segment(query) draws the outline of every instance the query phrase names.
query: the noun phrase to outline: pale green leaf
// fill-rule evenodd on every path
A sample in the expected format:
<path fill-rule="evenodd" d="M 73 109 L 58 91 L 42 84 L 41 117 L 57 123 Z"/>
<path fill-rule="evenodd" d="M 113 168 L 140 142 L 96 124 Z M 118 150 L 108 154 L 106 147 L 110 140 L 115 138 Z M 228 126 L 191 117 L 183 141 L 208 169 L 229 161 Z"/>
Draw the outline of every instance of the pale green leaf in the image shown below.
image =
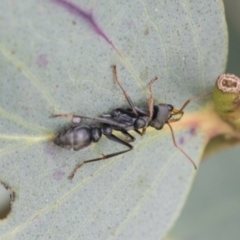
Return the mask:
<path fill-rule="evenodd" d="M 55 146 L 51 141 L 58 132 L 72 123 L 66 119 L 52 119 L 48 117 L 54 113 L 76 113 L 88 116 L 98 116 L 115 108 L 127 105 L 123 95 L 114 81 L 111 66 L 117 64 L 119 79 L 136 106 L 147 107 L 148 83 L 155 75 L 159 78 L 153 88 L 155 102 L 167 102 L 178 108 L 188 99 L 208 92 L 212 87 L 215 79 L 225 69 L 227 50 L 227 33 L 222 2 L 205 0 L 167 1 L 94 1 L 75 1 L 76 5 L 89 14 L 92 10 L 92 15 L 102 34 L 97 34 L 96 28 L 87 20 L 69 11 L 57 1 L 16 1 L 0 2 L 0 69 L 1 73 L 0 88 L 0 181 L 4 182 L 14 190 L 16 197 L 11 213 L 0 225 L 0 239 L 9 239 L 160 239 L 165 235 L 176 219 L 182 207 L 196 171 L 186 157 L 174 147 L 168 127 L 161 131 L 148 130 L 144 137 L 138 137 L 134 143 L 134 150 L 124 155 L 108 160 L 85 165 L 70 182 L 67 177 L 76 164 L 84 160 L 98 157 L 103 153 L 111 153 L 123 148 L 103 137 L 100 142 L 90 147 L 87 151 L 73 152 Z M 190 127 L 176 133 L 177 143 L 185 142 L 181 147 L 198 163 L 203 147 L 204 134 Z M 199 109 L 201 103 L 192 103 L 185 112 Z"/>

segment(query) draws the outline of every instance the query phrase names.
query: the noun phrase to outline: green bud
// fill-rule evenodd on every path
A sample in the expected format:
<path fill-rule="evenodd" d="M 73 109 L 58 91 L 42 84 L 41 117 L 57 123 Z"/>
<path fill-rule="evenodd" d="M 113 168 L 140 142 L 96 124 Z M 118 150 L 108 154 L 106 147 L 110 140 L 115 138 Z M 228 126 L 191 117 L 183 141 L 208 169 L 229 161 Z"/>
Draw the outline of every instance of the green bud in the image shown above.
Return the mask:
<path fill-rule="evenodd" d="M 222 119 L 226 121 L 231 124 L 234 128 L 240 130 L 240 79 L 236 76 L 232 74 L 223 74 L 218 77 L 213 92 L 213 99 L 215 106 L 216 111 Z"/>

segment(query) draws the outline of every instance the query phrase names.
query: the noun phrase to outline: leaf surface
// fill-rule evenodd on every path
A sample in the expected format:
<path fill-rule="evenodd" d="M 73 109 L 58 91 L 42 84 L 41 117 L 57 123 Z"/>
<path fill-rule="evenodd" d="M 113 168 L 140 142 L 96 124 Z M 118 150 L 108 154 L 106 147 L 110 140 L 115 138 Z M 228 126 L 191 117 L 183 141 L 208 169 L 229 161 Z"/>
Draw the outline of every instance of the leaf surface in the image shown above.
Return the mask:
<path fill-rule="evenodd" d="M 67 179 L 75 165 L 84 160 L 99 157 L 102 153 L 106 154 L 122 150 L 122 146 L 109 141 L 105 137 L 85 151 L 74 152 L 59 148 L 52 143 L 52 139 L 62 130 L 71 124 L 70 119 L 53 119 L 48 117 L 54 113 L 74 113 L 87 116 L 98 116 L 104 113 L 110 113 L 114 108 L 128 106 L 124 96 L 113 80 L 112 65 L 117 66 L 119 80 L 136 106 L 147 107 L 148 83 L 153 77 L 159 76 L 153 87 L 154 101 L 169 103 L 178 108 L 189 98 L 198 96 L 207 92 L 211 89 L 217 76 L 224 71 L 227 52 L 227 33 L 222 2 L 202 0 L 186 1 L 129 1 L 125 3 L 117 1 L 81 1 L 69 2 L 60 0 L 0 2 L 0 63 L 1 75 L 0 86 L 1 90 L 0 101 L 0 180 L 8 184 L 14 190 L 16 197 L 11 213 L 0 225 L 0 239 L 33 239 L 37 238 L 80 239 L 158 239 L 163 237 L 175 221 L 182 207 L 196 171 L 183 154 L 173 146 L 169 129 L 165 127 L 162 131 L 147 130 L 147 134 L 142 137 L 137 136 L 133 151 L 108 160 L 88 164 L 78 171 L 72 182 Z M 205 133 L 196 128 L 193 124 L 175 132 L 177 142 L 198 164 L 204 147 Z M 185 113 L 201 109 L 201 101 L 190 104 Z"/>

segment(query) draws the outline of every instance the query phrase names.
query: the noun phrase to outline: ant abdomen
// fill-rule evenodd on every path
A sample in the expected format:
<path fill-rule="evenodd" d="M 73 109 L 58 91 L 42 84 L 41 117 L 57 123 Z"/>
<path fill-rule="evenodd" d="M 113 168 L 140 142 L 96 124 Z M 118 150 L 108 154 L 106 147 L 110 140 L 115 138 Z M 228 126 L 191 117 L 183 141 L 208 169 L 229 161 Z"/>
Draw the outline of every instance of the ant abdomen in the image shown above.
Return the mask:
<path fill-rule="evenodd" d="M 74 151 L 82 150 L 88 147 L 93 143 L 91 142 L 96 142 L 100 140 L 102 133 L 100 128 L 88 126 L 82 125 L 84 126 L 77 126 L 71 127 L 68 129 L 62 132 L 55 138 L 54 143 L 59 146 L 70 150 L 76 150 Z"/>

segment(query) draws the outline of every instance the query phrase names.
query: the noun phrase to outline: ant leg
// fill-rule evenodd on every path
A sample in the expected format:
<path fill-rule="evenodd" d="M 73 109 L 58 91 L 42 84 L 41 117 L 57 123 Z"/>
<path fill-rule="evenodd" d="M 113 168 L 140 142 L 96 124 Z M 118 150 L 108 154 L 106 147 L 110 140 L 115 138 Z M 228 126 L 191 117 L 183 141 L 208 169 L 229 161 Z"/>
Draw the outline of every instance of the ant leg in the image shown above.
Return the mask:
<path fill-rule="evenodd" d="M 68 113 L 64 114 L 65 113 L 61 114 L 53 114 L 49 117 L 53 118 L 60 117 L 71 118 L 73 123 L 79 124 L 81 121 L 81 116 L 72 114 L 66 114 Z"/>
<path fill-rule="evenodd" d="M 179 112 L 181 113 L 177 113 L 182 115 L 181 116 L 177 118 L 169 119 L 168 122 L 170 123 L 179 121 L 182 117 L 184 113 L 185 112 Z M 177 114 L 172 114 L 172 116 L 177 115 Z"/>
<path fill-rule="evenodd" d="M 66 118 L 74 116 L 72 114 L 64 113 L 61 114 L 53 114 L 49 117 L 51 118 L 62 117 L 66 117 Z"/>
<path fill-rule="evenodd" d="M 83 116 L 70 114 L 52 114 L 54 115 L 49 116 L 53 118 L 58 117 L 68 117 L 66 118 L 70 117 L 72 118 L 72 122 L 75 123 L 80 123 L 82 118 L 87 119 L 91 119 L 89 120 L 95 121 L 100 123 L 104 123 L 115 126 L 122 128 L 125 128 L 126 126 L 125 124 L 121 123 L 119 123 L 111 119 L 112 118 L 96 117 L 92 118 L 92 117 Z"/>
<path fill-rule="evenodd" d="M 149 86 L 150 96 L 148 100 L 149 114 L 148 123 L 147 121 L 146 127 L 143 128 L 142 131 L 141 135 L 144 135 L 146 131 L 146 129 L 148 126 L 148 125 L 152 118 L 153 114 L 153 96 L 152 87 L 153 83 L 157 80 L 157 77 L 154 78 L 150 81 Z"/>
<path fill-rule="evenodd" d="M 127 142 L 131 142 L 135 141 L 135 138 L 125 130 L 121 130 L 121 133 L 127 137 L 128 138 Z"/>
<path fill-rule="evenodd" d="M 135 129 L 133 130 L 141 136 L 143 135 L 142 132 L 141 132 L 137 129 Z"/>
<path fill-rule="evenodd" d="M 154 78 L 150 81 L 149 86 L 150 96 L 148 100 L 149 112 L 149 118 L 152 119 L 153 113 L 153 98 L 152 87 L 153 83 L 157 80 L 157 77 Z"/>
<path fill-rule="evenodd" d="M 76 166 L 72 172 L 69 176 L 70 177 L 68 177 L 71 181 L 78 170 L 80 168 L 85 164 L 88 163 L 103 160 L 119 155 L 127 152 L 132 150 L 133 148 L 133 146 L 126 142 L 118 138 L 112 134 L 108 134 L 110 135 L 105 135 L 108 139 L 116 142 L 120 144 L 124 145 L 129 148 L 129 149 L 106 155 L 101 156 L 103 157 L 88 160 L 84 161 L 80 164 L 76 165 Z"/>
<path fill-rule="evenodd" d="M 180 109 L 180 110 L 174 108 L 172 112 L 172 116 L 180 114 L 182 115 L 178 118 L 176 119 L 170 119 L 166 122 L 168 125 L 171 131 L 173 142 L 175 146 L 176 147 L 188 158 L 193 165 L 196 170 L 197 168 L 197 167 L 193 160 L 177 145 L 174 134 L 173 130 L 170 124 L 171 122 L 175 122 L 180 120 L 184 113 L 183 111 L 188 104 L 192 101 L 194 101 L 202 99 L 212 94 L 212 92 L 210 92 L 208 93 L 203 95 L 195 98 L 188 99 L 183 105 Z"/>
<path fill-rule="evenodd" d="M 122 86 L 118 79 L 117 74 L 116 65 L 114 65 L 113 68 L 114 79 L 121 89 L 127 101 L 133 112 L 135 116 L 138 116 L 138 114 L 135 108 L 131 99 L 128 95 L 127 93 Z"/>
<path fill-rule="evenodd" d="M 180 150 L 190 161 L 193 165 L 196 170 L 197 168 L 197 167 L 195 163 L 184 151 L 184 150 L 179 147 L 176 142 L 173 129 L 172 128 L 172 127 L 168 121 L 167 123 L 170 129 L 171 133 L 174 146 Z"/>

